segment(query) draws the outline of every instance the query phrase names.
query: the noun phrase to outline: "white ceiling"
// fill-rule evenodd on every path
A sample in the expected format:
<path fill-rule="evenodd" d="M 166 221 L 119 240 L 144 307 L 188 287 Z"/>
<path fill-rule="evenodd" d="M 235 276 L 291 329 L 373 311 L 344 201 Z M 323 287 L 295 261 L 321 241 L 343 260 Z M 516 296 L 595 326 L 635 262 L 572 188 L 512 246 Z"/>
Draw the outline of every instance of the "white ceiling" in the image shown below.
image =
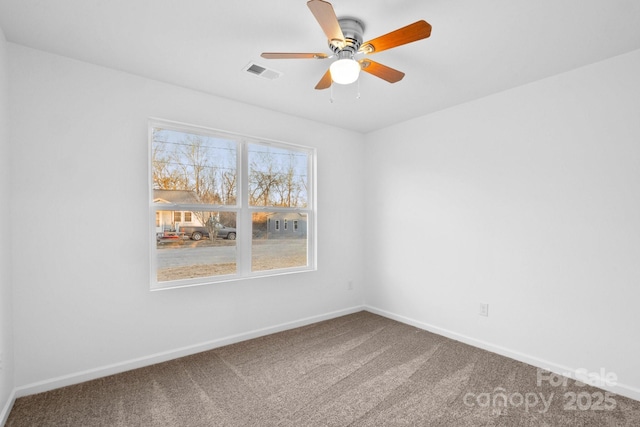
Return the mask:
<path fill-rule="evenodd" d="M 373 55 L 371 59 L 407 73 L 402 81 L 392 85 L 365 72 L 359 79 L 361 98 L 330 102 L 331 90 L 318 91 L 313 89 L 332 60 L 267 60 L 260 57 L 262 51 L 303 52 L 330 52 L 323 32 L 303 0 L 239 0 L 233 1 L 206 0 L 0 0 L 0 25 L 9 41 L 88 62 L 364 133 L 634 50 L 640 49 L 640 0 L 332 0 L 336 16 L 358 17 L 365 25 L 365 41 L 424 18 L 433 28 L 430 38 Z M 279 79 L 267 80 L 245 72 L 243 68 L 251 61 L 284 73 Z"/>

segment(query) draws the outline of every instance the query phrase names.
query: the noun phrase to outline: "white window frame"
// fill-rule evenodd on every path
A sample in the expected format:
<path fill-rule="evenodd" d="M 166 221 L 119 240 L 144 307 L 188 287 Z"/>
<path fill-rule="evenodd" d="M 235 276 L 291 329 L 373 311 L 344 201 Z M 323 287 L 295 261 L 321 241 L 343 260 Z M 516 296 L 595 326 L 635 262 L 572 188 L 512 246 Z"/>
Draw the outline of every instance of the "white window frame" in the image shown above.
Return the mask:
<path fill-rule="evenodd" d="M 149 225 L 150 265 L 150 289 L 153 291 L 211 284 L 216 283 L 313 271 L 317 271 L 316 216 L 316 166 L 317 157 L 315 148 L 284 142 L 255 137 L 216 129 L 153 118 L 148 121 L 148 179 L 150 215 Z M 238 232 L 236 243 L 236 260 L 237 270 L 235 274 L 218 276 L 213 276 L 162 282 L 157 282 L 156 212 L 168 209 L 166 205 L 153 203 L 153 171 L 152 165 L 153 131 L 155 127 L 227 138 L 237 141 L 237 205 L 181 205 L 175 209 L 195 211 L 203 210 L 208 211 L 235 212 Z M 306 208 L 285 208 L 270 206 L 249 206 L 248 192 L 249 188 L 248 177 L 249 165 L 247 148 L 250 143 L 303 152 L 308 155 L 307 204 Z M 307 215 L 307 265 L 273 270 L 251 271 L 252 225 L 252 217 L 254 212 L 295 212 Z"/>

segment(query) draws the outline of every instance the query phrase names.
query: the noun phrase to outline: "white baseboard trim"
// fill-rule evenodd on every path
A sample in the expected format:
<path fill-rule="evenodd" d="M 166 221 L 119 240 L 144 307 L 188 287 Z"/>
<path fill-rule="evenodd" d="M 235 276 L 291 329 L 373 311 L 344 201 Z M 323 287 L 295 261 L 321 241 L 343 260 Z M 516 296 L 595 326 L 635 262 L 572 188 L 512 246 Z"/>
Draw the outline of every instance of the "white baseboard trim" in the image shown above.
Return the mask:
<path fill-rule="evenodd" d="M 193 345 L 175 349 L 138 358 L 54 378 L 17 387 L 14 391 L 14 399 L 20 397 L 43 392 L 95 379 L 159 363 L 190 355 L 247 340 L 271 334 L 354 313 L 365 310 L 365 306 L 355 306 L 349 308 L 309 317 L 247 332 Z"/>
<path fill-rule="evenodd" d="M 374 307 L 365 305 L 364 309 L 369 312 L 437 334 L 479 348 L 534 366 L 555 374 L 566 376 L 573 379 L 576 379 L 577 368 L 572 368 L 556 363 L 545 360 L 481 340 L 464 335 L 423 322 Z M 640 389 L 626 384 L 617 383 L 612 386 L 603 385 L 598 388 L 639 401 L 640 401 Z"/>
<path fill-rule="evenodd" d="M 16 390 L 14 389 L 9 396 L 5 405 L 0 413 L 0 426 L 4 426 L 12 409 L 15 402 L 16 396 Z"/>

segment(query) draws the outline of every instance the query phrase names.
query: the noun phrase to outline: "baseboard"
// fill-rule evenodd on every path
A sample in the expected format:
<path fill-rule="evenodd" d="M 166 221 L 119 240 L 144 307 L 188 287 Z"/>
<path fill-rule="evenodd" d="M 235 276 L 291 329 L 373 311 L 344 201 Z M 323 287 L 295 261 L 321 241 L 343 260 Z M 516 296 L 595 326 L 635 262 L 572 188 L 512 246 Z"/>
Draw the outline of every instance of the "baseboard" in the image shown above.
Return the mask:
<path fill-rule="evenodd" d="M 275 333 L 350 314 L 365 310 L 365 306 L 357 306 L 301 319 L 276 325 L 193 345 L 150 355 L 109 365 L 71 374 L 17 387 L 14 392 L 15 398 L 43 392 L 107 376 L 163 362 L 247 340 Z"/>
<path fill-rule="evenodd" d="M 15 402 L 16 396 L 16 390 L 14 389 L 9 396 L 5 405 L 0 413 L 0 426 L 4 426 L 8 419 L 8 417 Z"/>
<path fill-rule="evenodd" d="M 567 376 L 570 378 L 575 379 L 576 368 L 569 367 L 512 350 L 504 347 L 480 340 L 445 329 L 426 323 L 374 307 L 365 305 L 364 309 L 369 312 L 437 334 L 479 348 L 507 357 L 514 359 L 559 375 Z M 639 401 L 640 401 L 640 389 L 635 387 L 619 383 L 612 386 L 599 386 L 601 389 Z"/>

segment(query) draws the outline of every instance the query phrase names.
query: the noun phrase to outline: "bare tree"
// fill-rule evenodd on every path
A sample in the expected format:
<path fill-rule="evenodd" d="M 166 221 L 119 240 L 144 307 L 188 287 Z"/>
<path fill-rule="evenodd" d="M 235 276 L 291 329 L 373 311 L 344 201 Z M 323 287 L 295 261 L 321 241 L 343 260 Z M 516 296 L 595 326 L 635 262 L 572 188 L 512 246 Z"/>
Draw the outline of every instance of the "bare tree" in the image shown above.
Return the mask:
<path fill-rule="evenodd" d="M 215 215 L 211 214 L 210 215 L 207 220 L 206 219 L 205 225 L 209 234 L 209 237 L 211 241 L 215 241 L 217 237 L 218 232 L 220 223 L 218 217 L 217 219 Z"/>
<path fill-rule="evenodd" d="M 281 177 L 278 188 L 280 198 L 279 203 L 280 206 L 289 207 L 298 207 L 300 202 L 300 195 L 302 191 L 302 186 L 301 184 L 302 178 L 296 174 L 295 161 L 295 154 L 290 153 L 288 157 L 288 164 L 286 164 L 281 172 Z"/>
<path fill-rule="evenodd" d="M 258 154 L 256 159 L 251 162 L 249 178 L 250 196 L 250 204 L 257 206 L 268 206 L 273 204 L 272 195 L 272 191 L 277 188 L 280 177 L 280 175 L 276 168 L 273 157 L 270 152 L 263 152 Z"/>
<path fill-rule="evenodd" d="M 166 146 L 162 144 L 153 144 L 152 151 L 153 181 L 154 188 L 163 189 L 172 189 L 170 190 L 182 189 L 186 185 L 184 177 L 176 167 L 173 161 L 173 154 L 171 151 L 167 151 Z M 154 129 L 154 139 L 160 134 L 160 130 Z"/>
<path fill-rule="evenodd" d="M 206 169 L 208 165 L 207 147 L 203 145 L 202 136 L 187 134 L 181 144 L 176 156 L 175 163 L 181 167 L 185 180 L 188 184 L 188 190 L 194 191 L 199 198 L 203 195 L 207 187 L 205 180 L 206 174 Z"/>
<path fill-rule="evenodd" d="M 226 171 L 222 172 L 222 203 L 227 205 L 236 203 L 236 197 L 237 175 L 234 169 L 233 171 Z"/>
<path fill-rule="evenodd" d="M 277 160 L 273 154 L 269 152 L 255 153 L 251 162 L 249 178 L 250 204 L 258 206 L 271 206 L 292 207 L 303 206 L 307 203 L 303 196 L 306 192 L 305 175 L 300 175 L 296 165 L 296 153 L 286 153 L 286 159 Z"/>

